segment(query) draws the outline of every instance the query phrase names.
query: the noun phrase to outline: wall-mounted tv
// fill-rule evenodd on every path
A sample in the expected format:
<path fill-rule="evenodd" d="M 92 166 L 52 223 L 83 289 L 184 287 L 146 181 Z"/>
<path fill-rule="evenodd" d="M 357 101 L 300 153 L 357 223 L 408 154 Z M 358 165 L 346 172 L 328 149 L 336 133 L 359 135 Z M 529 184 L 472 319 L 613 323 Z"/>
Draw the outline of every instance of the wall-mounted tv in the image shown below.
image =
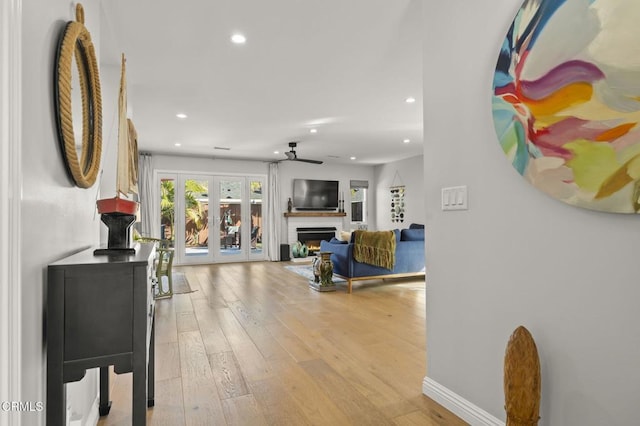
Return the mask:
<path fill-rule="evenodd" d="M 324 180 L 300 179 L 293 179 L 293 207 L 299 210 L 334 210 L 338 209 L 338 181 Z"/>

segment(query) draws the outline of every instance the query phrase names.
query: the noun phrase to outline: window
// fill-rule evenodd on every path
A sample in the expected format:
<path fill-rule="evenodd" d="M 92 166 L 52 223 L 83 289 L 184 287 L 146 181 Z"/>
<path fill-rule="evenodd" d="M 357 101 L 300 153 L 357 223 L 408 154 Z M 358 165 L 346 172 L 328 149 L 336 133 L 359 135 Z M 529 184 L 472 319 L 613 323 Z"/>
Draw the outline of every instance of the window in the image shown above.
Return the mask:
<path fill-rule="evenodd" d="M 367 223 L 367 199 L 368 181 L 351 180 L 350 184 L 351 202 L 351 223 Z"/>

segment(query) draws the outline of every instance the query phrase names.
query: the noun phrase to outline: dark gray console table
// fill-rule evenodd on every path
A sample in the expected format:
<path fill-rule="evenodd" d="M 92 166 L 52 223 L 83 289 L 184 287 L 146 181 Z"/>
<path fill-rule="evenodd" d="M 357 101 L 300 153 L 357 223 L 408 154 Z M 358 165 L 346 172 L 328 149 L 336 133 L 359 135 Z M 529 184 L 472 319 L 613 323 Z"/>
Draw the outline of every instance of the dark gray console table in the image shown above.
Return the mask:
<path fill-rule="evenodd" d="M 47 350 L 47 399 L 46 410 L 47 426 L 66 425 L 66 383 L 81 380 L 89 368 L 100 368 L 100 415 L 108 414 L 111 404 L 109 400 L 108 367 L 113 365 L 116 374 L 133 372 L 132 411 L 132 425 L 146 425 L 146 407 L 153 406 L 154 398 L 154 266 L 155 250 L 153 244 L 138 244 L 134 255 L 93 255 L 93 249 L 88 249 L 49 265 L 48 269 L 46 330 Z"/>

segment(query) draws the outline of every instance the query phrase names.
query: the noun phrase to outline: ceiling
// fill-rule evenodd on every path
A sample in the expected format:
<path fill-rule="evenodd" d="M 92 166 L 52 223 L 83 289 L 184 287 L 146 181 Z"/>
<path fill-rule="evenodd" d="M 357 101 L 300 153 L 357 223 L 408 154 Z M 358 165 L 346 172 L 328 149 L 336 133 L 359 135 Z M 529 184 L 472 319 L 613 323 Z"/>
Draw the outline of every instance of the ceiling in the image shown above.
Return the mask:
<path fill-rule="evenodd" d="M 272 161 L 285 159 L 289 141 L 298 141 L 297 156 L 332 163 L 380 164 L 422 154 L 422 61 L 421 0 L 325 0 L 321 2 L 297 0 L 186 0 L 179 2 L 164 0 L 108 0 L 102 2 L 101 62 L 118 66 L 122 52 L 127 57 L 128 105 L 138 133 L 139 150 L 158 153 Z M 232 44 L 231 35 L 241 32 L 246 38 L 246 44 Z M 177 113 L 187 114 L 187 119 L 176 118 Z M 415 103 L 406 103 L 408 97 L 414 97 Z"/>

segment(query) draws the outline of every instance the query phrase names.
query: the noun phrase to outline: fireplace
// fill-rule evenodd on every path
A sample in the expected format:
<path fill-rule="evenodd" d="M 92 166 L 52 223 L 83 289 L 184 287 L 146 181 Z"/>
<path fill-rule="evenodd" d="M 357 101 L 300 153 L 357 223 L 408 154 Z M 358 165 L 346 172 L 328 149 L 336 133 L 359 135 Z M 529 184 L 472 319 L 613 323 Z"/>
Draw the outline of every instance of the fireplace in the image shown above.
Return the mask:
<path fill-rule="evenodd" d="M 324 240 L 329 241 L 335 236 L 336 228 L 334 227 L 300 227 L 296 229 L 298 241 L 305 244 L 308 247 L 309 255 L 313 255 L 320 250 L 320 241 Z"/>

